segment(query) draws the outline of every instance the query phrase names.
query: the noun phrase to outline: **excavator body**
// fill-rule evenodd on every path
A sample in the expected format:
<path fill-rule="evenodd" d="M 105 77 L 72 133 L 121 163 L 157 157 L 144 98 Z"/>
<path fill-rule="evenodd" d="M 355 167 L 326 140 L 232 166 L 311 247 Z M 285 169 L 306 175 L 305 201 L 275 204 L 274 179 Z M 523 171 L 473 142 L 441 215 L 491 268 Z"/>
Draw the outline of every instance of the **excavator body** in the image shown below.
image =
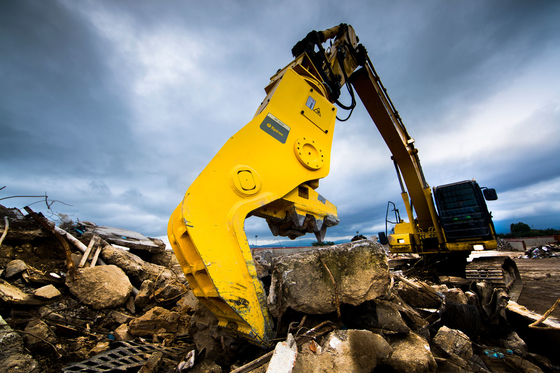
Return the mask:
<path fill-rule="evenodd" d="M 273 234 L 294 239 L 306 233 L 314 233 L 320 242 L 325 237 L 326 229 L 339 223 L 336 207 L 317 192 L 320 180 L 329 174 L 333 136 L 337 113 L 335 104 L 351 113 L 356 104 L 354 88 L 393 155 L 409 222 L 399 221 L 389 239 L 391 252 L 412 252 L 424 255 L 438 253 L 469 253 L 474 248 L 495 249 L 496 238 L 491 218 L 477 183 L 469 182 L 434 189 L 439 209 L 438 215 L 431 189 L 424 177 L 414 140 L 408 134 L 368 56 L 351 26 L 343 24 L 321 32 L 312 31 L 292 48 L 294 60 L 274 75 L 265 90 L 266 96 L 250 122 L 230 138 L 190 186 L 169 220 L 168 233 L 170 243 L 196 297 L 215 314 L 221 327 L 260 346 L 270 346 L 274 337 L 274 322 L 268 311 L 265 291 L 257 275 L 244 227 L 245 218 L 255 216 L 266 219 Z M 341 89 L 346 86 L 352 98 L 349 108 L 338 101 Z M 331 39 L 331 45 L 325 50 L 322 44 Z M 466 184 L 470 191 L 461 189 Z"/>

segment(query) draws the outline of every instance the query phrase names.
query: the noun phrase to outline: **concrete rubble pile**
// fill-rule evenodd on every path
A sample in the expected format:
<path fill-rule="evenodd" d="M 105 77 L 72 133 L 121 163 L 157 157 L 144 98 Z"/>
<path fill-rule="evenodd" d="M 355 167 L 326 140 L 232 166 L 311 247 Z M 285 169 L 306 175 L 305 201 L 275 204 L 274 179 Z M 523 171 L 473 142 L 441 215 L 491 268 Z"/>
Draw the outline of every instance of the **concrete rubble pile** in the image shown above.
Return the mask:
<path fill-rule="evenodd" d="M 519 256 L 520 259 L 531 259 L 554 258 L 560 258 L 560 245 L 554 244 L 550 244 L 548 245 L 538 246 L 527 249 L 523 255 Z"/>
<path fill-rule="evenodd" d="M 33 217 L 0 205 L 0 233 L 5 231 L 6 219 L 10 225 L 0 248 L 0 367 L 7 372 L 256 372 L 548 372 L 557 369 L 547 358 L 533 353 L 507 322 L 508 293 L 504 290 L 495 290 L 483 282 L 471 284 L 456 279 L 437 284 L 390 273 L 386 252 L 380 244 L 364 240 L 278 257 L 266 252 L 254 255 L 259 277 L 268 289 L 268 307 L 276 322 L 278 340 L 267 350 L 227 334 L 219 328 L 217 318 L 194 297 L 174 257 L 161 241 L 125 230 L 98 226 L 88 222 L 66 225 L 66 231 L 44 228 Z"/>

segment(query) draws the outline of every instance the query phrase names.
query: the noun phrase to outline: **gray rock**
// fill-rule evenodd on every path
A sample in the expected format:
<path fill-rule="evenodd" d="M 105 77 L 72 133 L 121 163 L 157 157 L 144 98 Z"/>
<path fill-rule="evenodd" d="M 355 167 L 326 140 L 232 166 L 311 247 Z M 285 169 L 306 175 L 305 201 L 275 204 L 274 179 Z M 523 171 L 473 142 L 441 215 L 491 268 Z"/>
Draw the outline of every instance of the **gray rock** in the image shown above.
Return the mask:
<path fill-rule="evenodd" d="M 74 294 L 79 300 L 95 309 L 116 308 L 124 305 L 132 290 L 132 286 L 127 276 L 119 267 L 112 265 L 103 265 L 100 266 L 78 269 L 76 278 L 72 280 L 68 277 L 66 283 L 72 294 Z"/>
<path fill-rule="evenodd" d="M 24 261 L 20 260 L 21 259 L 17 259 L 9 262 L 6 266 L 4 274 L 4 277 L 8 279 L 13 277 L 27 269 L 27 266 Z"/>
<path fill-rule="evenodd" d="M 358 305 L 365 301 L 374 299 L 387 294 L 391 282 L 386 255 L 381 245 L 366 240 L 362 240 L 281 257 L 274 259 L 272 281 L 268 301 L 270 311 L 276 318 L 288 308 L 301 312 L 311 314 L 324 314 L 336 311 L 335 296 L 335 288 L 329 272 L 334 278 L 338 292 L 338 297 L 341 304 Z M 323 264 L 327 265 L 328 271 Z"/>
<path fill-rule="evenodd" d="M 437 368 L 437 364 L 431 352 L 430 346 L 427 341 L 416 334 L 412 332 L 404 337 L 398 338 L 390 345 L 393 349 L 393 353 L 388 360 L 388 364 L 398 372 L 417 373 L 434 373 Z"/>
<path fill-rule="evenodd" d="M 177 303 L 177 305 L 181 307 L 181 309 L 185 312 L 194 312 L 199 302 L 198 300 L 192 291 L 193 290 L 190 290 L 186 293 L 185 293 Z"/>
<path fill-rule="evenodd" d="M 524 340 L 520 338 L 518 334 L 514 330 L 506 338 L 502 340 L 503 347 L 507 349 L 511 349 L 515 354 L 521 356 L 525 356 L 528 352 L 528 348 Z"/>
<path fill-rule="evenodd" d="M 392 355 L 392 349 L 386 341 L 379 335 L 366 330 L 338 330 L 330 333 L 316 353 L 310 352 L 308 348 L 298 354 L 294 368 L 293 373 L 345 372 L 356 373 L 370 373 L 378 364 L 386 361 Z"/>

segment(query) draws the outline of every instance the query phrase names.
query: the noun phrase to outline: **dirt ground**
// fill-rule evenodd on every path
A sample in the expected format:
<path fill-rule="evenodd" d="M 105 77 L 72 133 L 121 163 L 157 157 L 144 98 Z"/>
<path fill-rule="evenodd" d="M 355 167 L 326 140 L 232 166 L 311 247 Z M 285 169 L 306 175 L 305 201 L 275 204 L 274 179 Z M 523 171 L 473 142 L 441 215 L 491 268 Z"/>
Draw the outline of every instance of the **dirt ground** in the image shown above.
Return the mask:
<path fill-rule="evenodd" d="M 517 259 L 513 256 L 518 267 L 524 286 L 518 302 L 520 304 L 531 310 L 540 314 L 544 314 L 560 297 L 560 259 L 556 258 L 540 259 Z M 551 315 L 560 320 L 560 310 L 558 307 Z"/>

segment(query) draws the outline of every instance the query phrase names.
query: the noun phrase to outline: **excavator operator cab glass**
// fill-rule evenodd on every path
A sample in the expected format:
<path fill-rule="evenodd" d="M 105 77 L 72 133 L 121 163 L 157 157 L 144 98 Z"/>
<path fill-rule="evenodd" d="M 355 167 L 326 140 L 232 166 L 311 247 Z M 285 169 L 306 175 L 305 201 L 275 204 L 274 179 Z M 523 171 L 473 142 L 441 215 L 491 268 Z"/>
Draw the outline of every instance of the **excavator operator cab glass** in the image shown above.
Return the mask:
<path fill-rule="evenodd" d="M 495 189 L 491 188 L 485 188 L 487 189 L 483 189 L 483 193 L 486 200 L 489 201 L 494 201 L 498 199 L 497 193 Z"/>

